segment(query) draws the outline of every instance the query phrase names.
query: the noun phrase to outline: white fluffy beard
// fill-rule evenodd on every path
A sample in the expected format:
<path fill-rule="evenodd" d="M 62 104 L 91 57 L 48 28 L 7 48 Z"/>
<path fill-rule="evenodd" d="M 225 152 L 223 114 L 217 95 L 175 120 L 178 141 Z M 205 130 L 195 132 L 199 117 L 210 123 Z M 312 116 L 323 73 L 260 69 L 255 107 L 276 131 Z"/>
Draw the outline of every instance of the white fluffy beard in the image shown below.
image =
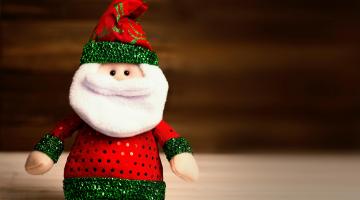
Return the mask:
<path fill-rule="evenodd" d="M 130 137 L 147 131 L 153 128 L 162 120 L 164 107 L 166 100 L 168 88 L 168 83 L 161 69 L 157 66 L 146 64 L 140 64 L 139 66 L 144 73 L 144 77 L 117 81 L 111 76 L 98 73 L 100 64 L 82 64 L 75 74 L 70 89 L 70 93 L 69 97 L 71 106 L 79 116 L 83 120 L 90 126 L 101 133 L 113 137 Z"/>

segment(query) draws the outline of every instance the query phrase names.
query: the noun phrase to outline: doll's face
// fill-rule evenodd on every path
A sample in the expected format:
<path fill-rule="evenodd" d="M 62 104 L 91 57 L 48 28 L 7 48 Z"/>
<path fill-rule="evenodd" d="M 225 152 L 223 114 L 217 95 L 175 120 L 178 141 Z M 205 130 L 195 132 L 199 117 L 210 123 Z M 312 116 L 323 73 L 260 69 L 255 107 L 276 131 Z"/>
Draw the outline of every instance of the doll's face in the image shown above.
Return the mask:
<path fill-rule="evenodd" d="M 81 65 L 75 74 L 71 85 L 69 98 L 71 106 L 80 117 L 90 126 L 103 134 L 113 137 L 130 137 L 142 133 L 155 127 L 161 121 L 167 94 L 168 84 L 164 75 L 158 66 L 146 64 L 139 64 L 113 63 L 109 64 L 89 63 Z"/>
<path fill-rule="evenodd" d="M 115 79 L 118 80 L 122 80 L 136 78 L 144 77 L 144 75 L 142 71 L 139 66 L 135 64 L 121 63 L 109 63 L 105 64 L 101 64 L 98 70 L 99 73 L 104 74 L 111 76 Z"/>

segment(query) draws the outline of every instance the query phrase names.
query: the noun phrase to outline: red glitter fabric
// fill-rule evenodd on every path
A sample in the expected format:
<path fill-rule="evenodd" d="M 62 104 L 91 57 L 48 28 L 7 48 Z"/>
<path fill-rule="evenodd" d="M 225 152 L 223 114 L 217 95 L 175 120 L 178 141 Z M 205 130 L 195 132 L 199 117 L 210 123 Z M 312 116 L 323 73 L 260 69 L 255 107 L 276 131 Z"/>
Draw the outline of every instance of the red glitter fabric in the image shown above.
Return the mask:
<path fill-rule="evenodd" d="M 136 20 L 139 16 L 143 14 L 148 8 L 147 4 L 146 4 L 140 0 L 114 0 L 109 6 L 104 13 L 100 19 L 91 36 L 91 40 L 93 40 L 97 42 L 101 41 L 116 42 L 128 43 L 133 44 L 138 46 L 142 46 L 148 49 L 152 50 L 149 42 L 146 38 L 145 33 L 140 24 Z"/>
<path fill-rule="evenodd" d="M 108 177 L 137 180 L 163 181 L 162 165 L 159 156 L 157 141 L 162 147 L 167 140 L 174 138 L 180 137 L 166 122 L 162 121 L 153 129 L 144 133 L 132 137 L 122 138 L 109 137 L 96 131 L 87 125 L 75 114 L 58 123 L 50 133 L 62 140 L 71 136 L 74 131 L 78 130 L 77 136 L 67 160 L 64 173 L 64 178 L 95 177 Z"/>

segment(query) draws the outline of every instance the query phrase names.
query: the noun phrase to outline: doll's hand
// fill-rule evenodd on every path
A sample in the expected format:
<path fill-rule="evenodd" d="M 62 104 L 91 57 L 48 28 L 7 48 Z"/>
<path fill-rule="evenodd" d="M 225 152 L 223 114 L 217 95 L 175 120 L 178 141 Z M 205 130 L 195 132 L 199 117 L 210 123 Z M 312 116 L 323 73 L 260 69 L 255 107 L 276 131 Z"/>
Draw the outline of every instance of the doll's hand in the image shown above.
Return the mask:
<path fill-rule="evenodd" d="M 29 155 L 26 162 L 25 167 L 26 171 L 30 174 L 34 175 L 38 175 L 43 174 L 50 170 L 53 167 L 54 163 L 52 159 L 49 156 L 42 152 L 38 151 L 32 151 Z"/>
<path fill-rule="evenodd" d="M 199 175 L 199 170 L 196 162 L 192 154 L 190 153 L 182 153 L 174 156 L 170 161 L 171 168 L 175 175 L 176 175 L 184 180 L 188 182 L 192 182 L 198 179 Z"/>

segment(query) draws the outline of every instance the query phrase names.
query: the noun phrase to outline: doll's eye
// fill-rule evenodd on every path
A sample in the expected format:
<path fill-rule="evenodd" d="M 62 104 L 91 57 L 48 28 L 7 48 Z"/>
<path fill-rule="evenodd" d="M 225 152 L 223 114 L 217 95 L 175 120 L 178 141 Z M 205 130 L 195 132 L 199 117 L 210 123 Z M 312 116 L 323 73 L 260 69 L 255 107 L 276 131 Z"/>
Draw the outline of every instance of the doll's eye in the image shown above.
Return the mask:
<path fill-rule="evenodd" d="M 116 72 L 115 70 L 111 70 L 110 73 L 111 76 L 115 76 Z"/>
<path fill-rule="evenodd" d="M 130 71 L 126 70 L 124 72 L 125 77 L 126 75 L 127 77 L 130 73 Z"/>

